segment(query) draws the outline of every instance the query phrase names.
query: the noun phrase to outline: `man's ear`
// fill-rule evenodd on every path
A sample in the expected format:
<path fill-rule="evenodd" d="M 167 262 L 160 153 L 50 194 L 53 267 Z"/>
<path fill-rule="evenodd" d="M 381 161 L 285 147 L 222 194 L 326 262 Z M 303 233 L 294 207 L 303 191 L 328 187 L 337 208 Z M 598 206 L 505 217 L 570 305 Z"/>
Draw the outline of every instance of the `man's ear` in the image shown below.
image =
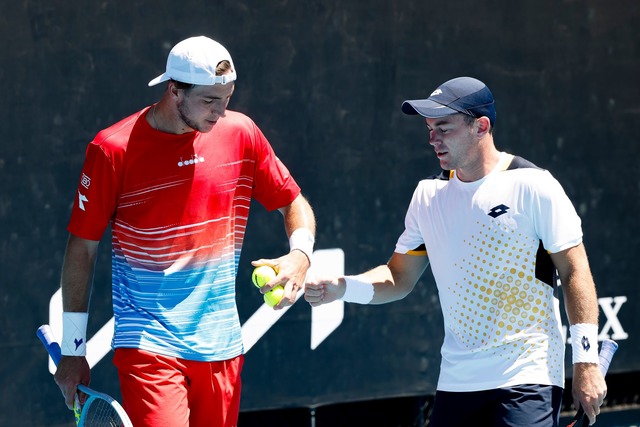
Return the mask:
<path fill-rule="evenodd" d="M 169 90 L 172 96 L 176 97 L 178 94 L 178 90 L 179 90 L 176 85 L 172 80 L 170 83 L 169 81 L 169 86 L 168 90 Z"/>
<path fill-rule="evenodd" d="M 476 120 L 477 128 L 477 136 L 483 136 L 487 133 L 489 133 L 491 126 L 489 117 L 483 116 Z"/>

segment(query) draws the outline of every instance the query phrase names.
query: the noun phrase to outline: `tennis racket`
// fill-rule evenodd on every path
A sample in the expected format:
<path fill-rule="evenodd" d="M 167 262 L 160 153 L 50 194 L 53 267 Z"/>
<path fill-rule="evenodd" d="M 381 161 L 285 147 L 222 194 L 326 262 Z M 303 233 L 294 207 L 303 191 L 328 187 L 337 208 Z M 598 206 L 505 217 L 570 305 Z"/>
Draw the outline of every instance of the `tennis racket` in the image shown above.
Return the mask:
<path fill-rule="evenodd" d="M 77 427 L 134 427 L 121 405 L 109 395 L 98 392 L 86 386 L 79 384 L 77 389 L 88 395 L 84 405 L 80 405 L 76 395 L 76 400 L 74 406 L 74 411 Z M 49 354 L 57 366 L 62 356 L 60 346 L 56 341 L 49 325 L 41 325 L 37 331 L 37 335 L 45 346 Z"/>
<path fill-rule="evenodd" d="M 609 366 L 614 355 L 618 348 L 618 344 L 614 341 L 609 339 L 602 342 L 600 351 L 599 356 L 599 366 L 603 376 L 607 373 Z M 582 407 L 580 407 L 576 414 L 567 427 L 574 427 L 578 421 L 582 420 L 582 427 L 588 426 L 588 417 L 586 416 Z"/>

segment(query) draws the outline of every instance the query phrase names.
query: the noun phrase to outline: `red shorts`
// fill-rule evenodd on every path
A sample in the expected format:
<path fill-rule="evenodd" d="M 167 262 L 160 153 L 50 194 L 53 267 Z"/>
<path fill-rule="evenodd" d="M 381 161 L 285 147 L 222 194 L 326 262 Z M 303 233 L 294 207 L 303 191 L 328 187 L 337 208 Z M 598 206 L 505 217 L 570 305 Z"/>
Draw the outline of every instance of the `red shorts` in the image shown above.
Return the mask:
<path fill-rule="evenodd" d="M 113 361 L 118 370 L 124 409 L 130 417 L 135 427 L 198 427 L 202 426 L 221 427 L 236 427 L 239 413 L 241 386 L 240 374 L 244 360 L 242 355 L 226 361 L 212 362 L 193 361 L 170 357 L 131 348 L 117 348 Z"/>

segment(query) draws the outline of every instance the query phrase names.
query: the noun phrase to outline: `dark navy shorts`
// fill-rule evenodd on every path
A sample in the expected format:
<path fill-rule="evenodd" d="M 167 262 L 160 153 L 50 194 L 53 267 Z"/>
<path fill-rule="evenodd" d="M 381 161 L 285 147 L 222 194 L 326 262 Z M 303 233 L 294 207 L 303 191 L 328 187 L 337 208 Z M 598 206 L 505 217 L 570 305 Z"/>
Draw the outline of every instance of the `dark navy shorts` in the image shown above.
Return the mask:
<path fill-rule="evenodd" d="M 559 417 L 562 401 L 563 389 L 557 386 L 535 385 L 521 385 L 512 387 L 474 392 L 454 392 L 436 391 L 433 410 L 430 419 L 429 427 L 451 427 L 475 425 L 485 425 L 511 427 L 557 427 L 559 423 Z"/>

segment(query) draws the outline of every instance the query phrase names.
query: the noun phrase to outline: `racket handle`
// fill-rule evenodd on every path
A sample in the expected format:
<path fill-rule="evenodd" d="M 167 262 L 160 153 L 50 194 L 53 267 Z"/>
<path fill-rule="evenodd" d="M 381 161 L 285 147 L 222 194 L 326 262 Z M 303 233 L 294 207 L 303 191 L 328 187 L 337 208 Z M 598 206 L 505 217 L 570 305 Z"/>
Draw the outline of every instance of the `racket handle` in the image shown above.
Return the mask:
<path fill-rule="evenodd" d="M 56 366 L 58 365 L 62 357 L 61 350 L 60 346 L 53 335 L 53 333 L 49 325 L 46 324 L 39 327 L 37 331 L 37 335 L 44 345 L 48 352 L 50 356 L 53 360 Z M 83 384 L 78 384 L 77 389 L 88 394 L 92 391 L 88 387 Z"/>
<path fill-rule="evenodd" d="M 61 349 L 55 338 L 51 329 L 49 325 L 46 324 L 39 327 L 37 331 L 37 335 L 44 345 L 54 362 L 57 367 L 62 357 L 61 353 Z"/>
<path fill-rule="evenodd" d="M 601 342 L 601 348 L 599 354 L 599 366 L 603 376 L 605 376 L 609 368 L 612 359 L 614 355 L 618 348 L 618 344 L 612 340 L 608 339 Z"/>
<path fill-rule="evenodd" d="M 41 325 L 37 330 L 37 335 L 38 337 L 44 345 L 56 366 L 59 364 L 62 356 L 60 347 L 54 336 L 49 324 Z M 80 402 L 77 392 L 74 397 L 74 405 L 73 409 L 76 425 L 79 425 L 83 406 Z M 78 389 L 86 393 L 90 390 L 87 387 L 79 383 Z"/>
<path fill-rule="evenodd" d="M 599 367 L 603 376 L 605 376 L 609 368 L 612 359 L 614 355 L 618 348 L 618 344 L 614 341 L 610 339 L 605 339 L 601 344 L 599 355 Z M 584 410 L 581 406 L 577 413 L 567 427 L 574 427 L 581 418 L 583 421 L 583 425 L 588 425 L 588 417 L 584 414 Z"/>

